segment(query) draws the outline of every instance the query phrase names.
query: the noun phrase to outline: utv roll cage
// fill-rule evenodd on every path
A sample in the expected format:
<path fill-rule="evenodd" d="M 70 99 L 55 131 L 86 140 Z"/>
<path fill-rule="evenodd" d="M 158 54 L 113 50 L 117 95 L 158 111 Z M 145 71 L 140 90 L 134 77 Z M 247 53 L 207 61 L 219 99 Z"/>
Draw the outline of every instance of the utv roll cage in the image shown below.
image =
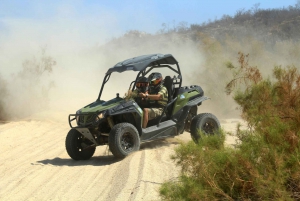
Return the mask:
<path fill-rule="evenodd" d="M 111 68 L 109 68 L 104 77 L 100 91 L 98 97 L 96 101 L 100 101 L 101 96 L 105 85 L 108 81 L 110 77 L 113 72 L 118 72 L 120 73 L 126 71 L 139 71 L 134 82 L 139 78 L 143 76 L 145 76 L 151 71 L 156 68 L 168 68 L 178 74 L 178 75 L 171 78 L 170 76 L 166 76 L 165 79 L 168 83 L 167 84 L 172 86 L 167 87 L 169 93 L 169 89 L 173 90 L 174 86 L 174 85 L 178 85 L 177 89 L 181 88 L 182 82 L 182 78 L 180 68 L 178 63 L 176 59 L 170 54 L 152 54 L 148 55 L 144 55 L 125 60 L 116 64 L 116 65 Z M 172 98 L 177 96 L 176 92 L 172 91 L 172 96 L 169 96 L 169 103 L 171 100 L 176 101 Z M 175 68 L 169 65 L 176 65 L 176 68 Z M 135 88 L 135 84 L 132 89 L 133 91 Z"/>

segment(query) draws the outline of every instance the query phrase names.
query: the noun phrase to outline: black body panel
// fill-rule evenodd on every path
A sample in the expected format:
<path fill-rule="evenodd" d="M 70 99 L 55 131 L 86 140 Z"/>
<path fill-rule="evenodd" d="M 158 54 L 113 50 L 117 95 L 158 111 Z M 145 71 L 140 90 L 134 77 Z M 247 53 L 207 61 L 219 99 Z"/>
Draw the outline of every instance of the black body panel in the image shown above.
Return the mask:
<path fill-rule="evenodd" d="M 160 125 L 159 126 L 157 125 L 152 126 L 145 129 L 142 129 L 141 141 L 149 141 L 157 139 L 164 138 L 171 136 L 174 136 L 178 134 L 177 131 L 176 124 L 174 121 L 170 120 L 158 124 Z"/>
<path fill-rule="evenodd" d="M 138 104 L 133 101 L 124 101 L 122 102 L 118 105 L 114 107 L 107 110 L 107 115 L 111 116 L 114 115 L 125 114 L 123 113 L 137 112 L 137 108 L 136 105 Z"/>
<path fill-rule="evenodd" d="M 197 95 L 194 99 L 194 97 L 190 98 L 190 99 L 187 103 L 188 106 L 193 106 L 197 105 L 197 106 L 201 105 L 202 102 L 211 98 L 205 96 L 197 97 Z"/>
<path fill-rule="evenodd" d="M 136 117 L 134 125 L 135 125 L 140 135 L 142 134 L 141 123 L 141 118 L 142 118 L 139 112 L 142 112 L 137 108 L 140 108 L 138 104 L 134 101 L 130 100 L 132 101 L 125 101 L 118 105 L 112 108 L 108 109 L 106 115 L 114 117 L 114 116 L 132 114 L 137 114 Z M 134 122 L 130 122 L 128 123 L 132 123 Z"/>
<path fill-rule="evenodd" d="M 188 105 L 184 106 L 179 112 L 181 112 L 177 115 L 179 116 L 176 123 L 177 123 L 178 132 L 181 134 L 182 132 L 183 134 L 185 123 L 185 121 L 192 106 Z"/>

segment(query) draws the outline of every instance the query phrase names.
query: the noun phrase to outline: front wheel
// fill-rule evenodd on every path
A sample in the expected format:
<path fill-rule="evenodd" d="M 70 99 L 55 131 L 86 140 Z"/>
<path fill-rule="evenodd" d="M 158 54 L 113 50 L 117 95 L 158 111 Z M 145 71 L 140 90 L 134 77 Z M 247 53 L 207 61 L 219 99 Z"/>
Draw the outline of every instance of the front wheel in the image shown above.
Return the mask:
<path fill-rule="evenodd" d="M 83 135 L 78 131 L 75 129 L 71 129 L 68 133 L 66 139 L 65 144 L 67 152 L 70 157 L 75 160 L 86 160 L 90 159 L 93 155 L 95 151 L 96 148 L 94 147 L 89 147 L 85 149 L 82 147 L 86 147 L 92 143 L 89 140 L 85 139 Z"/>
<path fill-rule="evenodd" d="M 203 132 L 208 135 L 211 135 L 216 134 L 221 127 L 219 121 L 216 116 L 210 113 L 201 113 L 203 114 L 199 114 L 194 117 L 191 123 L 191 136 L 195 143 L 198 143 L 198 141 L 200 138 L 199 130 Z"/>
<path fill-rule="evenodd" d="M 109 148 L 110 150 L 116 158 L 124 158 L 131 153 L 140 149 L 140 140 L 139 135 L 137 130 L 132 124 L 128 123 L 119 123 L 114 126 L 111 130 L 109 136 Z"/>

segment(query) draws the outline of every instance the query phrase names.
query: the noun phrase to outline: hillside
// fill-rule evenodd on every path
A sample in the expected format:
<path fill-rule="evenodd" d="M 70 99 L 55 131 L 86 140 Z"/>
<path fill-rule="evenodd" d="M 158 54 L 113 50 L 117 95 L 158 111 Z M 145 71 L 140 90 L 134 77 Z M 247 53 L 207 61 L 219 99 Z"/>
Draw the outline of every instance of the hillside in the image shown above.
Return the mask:
<path fill-rule="evenodd" d="M 275 9 L 269 9 L 265 10 L 254 8 L 250 10 L 246 10 L 242 9 L 236 12 L 235 16 L 231 16 L 225 15 L 219 20 L 215 20 L 214 22 L 206 23 L 202 25 L 191 25 L 189 30 L 196 32 L 203 32 L 211 34 L 221 40 L 223 34 L 232 34 L 237 35 L 237 32 L 241 32 L 239 36 L 244 37 L 250 35 L 254 35 L 266 41 L 273 43 L 277 40 L 299 40 L 300 36 L 299 34 L 300 28 L 300 8 L 297 6 L 294 7 L 290 6 L 289 8 Z"/>
<path fill-rule="evenodd" d="M 231 35 L 238 36 L 238 39 L 242 39 L 250 36 L 273 43 L 277 40 L 300 40 L 299 30 L 300 32 L 300 6 L 296 5 L 297 6 L 291 6 L 287 8 L 269 9 L 259 9 L 257 4 L 251 10 L 239 9 L 234 16 L 224 15 L 221 19 L 217 19 L 213 21 L 204 22 L 200 24 L 193 24 L 189 25 L 185 22 L 181 22 L 176 25 L 170 25 L 163 22 L 162 27 L 156 34 L 149 34 L 135 30 L 129 31 L 120 38 L 116 38 L 108 42 L 107 45 L 122 44 L 126 40 L 135 40 L 135 44 L 143 41 L 140 39 L 157 40 L 163 35 L 179 34 L 184 38 L 190 39 L 196 42 L 198 33 L 206 34 L 220 41 L 226 40 L 226 35 Z"/>

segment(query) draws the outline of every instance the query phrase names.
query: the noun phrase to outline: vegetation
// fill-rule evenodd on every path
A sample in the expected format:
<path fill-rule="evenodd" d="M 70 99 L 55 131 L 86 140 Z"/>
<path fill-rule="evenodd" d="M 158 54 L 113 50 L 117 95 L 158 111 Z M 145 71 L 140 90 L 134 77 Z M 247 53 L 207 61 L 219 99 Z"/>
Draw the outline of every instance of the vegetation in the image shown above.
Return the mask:
<path fill-rule="evenodd" d="M 272 78 L 264 78 L 256 66 L 249 66 L 248 61 L 249 56 L 239 52 L 239 67 L 235 66 L 231 63 L 226 63 L 233 73 L 233 78 L 226 87 L 228 93 L 234 92 L 234 99 L 240 107 L 243 117 L 249 124 L 249 129 L 244 131 L 237 127 L 237 135 L 240 141 L 236 149 L 223 147 L 223 138 L 203 136 L 201 144 L 195 145 L 191 142 L 178 147 L 173 158 L 181 168 L 181 175 L 178 182 L 168 182 L 163 184 L 160 190 L 161 197 L 166 200 L 300 200 L 300 97 L 300 74 L 295 66 L 289 66 L 285 67 L 275 66 Z"/>

